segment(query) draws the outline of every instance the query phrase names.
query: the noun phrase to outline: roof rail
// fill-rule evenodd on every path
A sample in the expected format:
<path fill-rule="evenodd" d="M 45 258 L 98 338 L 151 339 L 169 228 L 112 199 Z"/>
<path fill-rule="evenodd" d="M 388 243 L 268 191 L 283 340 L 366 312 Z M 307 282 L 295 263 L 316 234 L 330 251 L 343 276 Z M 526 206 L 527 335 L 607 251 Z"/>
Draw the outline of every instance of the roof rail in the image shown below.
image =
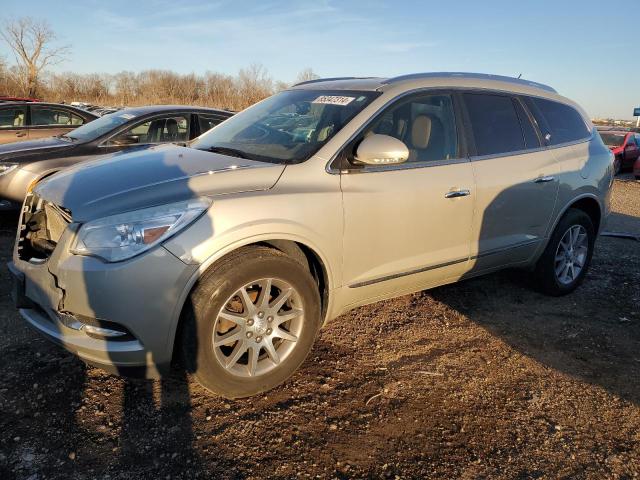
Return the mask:
<path fill-rule="evenodd" d="M 516 84 L 530 86 L 554 93 L 558 93 L 555 89 L 547 85 L 523 79 L 498 75 L 479 73 L 457 72 L 427 72 L 425 73 L 420 73 L 404 75 L 391 78 L 383 82 L 385 84 L 391 84 L 409 80 L 447 77 L 450 78 L 458 78 L 481 79 L 501 81 Z"/>
<path fill-rule="evenodd" d="M 332 81 L 347 80 L 366 79 L 373 78 L 375 77 L 356 77 L 350 76 L 352 77 L 342 77 L 322 78 L 314 79 L 301 82 L 297 83 L 292 86 L 297 86 L 315 83 Z"/>

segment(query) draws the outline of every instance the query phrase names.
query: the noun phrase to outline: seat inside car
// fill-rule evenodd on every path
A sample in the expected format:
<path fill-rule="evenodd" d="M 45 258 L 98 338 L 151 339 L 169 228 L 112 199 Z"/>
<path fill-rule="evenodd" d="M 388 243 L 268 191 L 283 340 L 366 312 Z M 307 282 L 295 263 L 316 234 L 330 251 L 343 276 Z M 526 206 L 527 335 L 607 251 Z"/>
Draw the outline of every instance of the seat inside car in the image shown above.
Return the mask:
<path fill-rule="evenodd" d="M 404 140 L 410 152 L 408 160 L 411 162 L 436 160 L 445 158 L 445 148 L 444 129 L 441 121 L 436 116 L 422 114 L 415 117 L 411 123 L 411 127 L 406 131 Z"/>
<path fill-rule="evenodd" d="M 166 119 L 165 127 L 162 132 L 162 141 L 169 142 L 178 140 L 178 134 L 179 134 L 177 121 L 173 118 Z"/>

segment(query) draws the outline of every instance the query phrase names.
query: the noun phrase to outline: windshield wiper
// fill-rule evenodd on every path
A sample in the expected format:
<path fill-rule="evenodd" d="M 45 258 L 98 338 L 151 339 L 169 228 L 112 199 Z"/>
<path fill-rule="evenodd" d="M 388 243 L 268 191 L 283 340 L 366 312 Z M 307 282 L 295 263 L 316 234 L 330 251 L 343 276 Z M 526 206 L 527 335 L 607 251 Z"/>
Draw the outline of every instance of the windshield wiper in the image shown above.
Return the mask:
<path fill-rule="evenodd" d="M 252 159 L 247 153 L 240 150 L 228 147 L 217 146 L 213 146 L 206 149 L 207 151 L 215 153 L 220 153 L 226 155 L 232 156 L 245 159 Z"/>

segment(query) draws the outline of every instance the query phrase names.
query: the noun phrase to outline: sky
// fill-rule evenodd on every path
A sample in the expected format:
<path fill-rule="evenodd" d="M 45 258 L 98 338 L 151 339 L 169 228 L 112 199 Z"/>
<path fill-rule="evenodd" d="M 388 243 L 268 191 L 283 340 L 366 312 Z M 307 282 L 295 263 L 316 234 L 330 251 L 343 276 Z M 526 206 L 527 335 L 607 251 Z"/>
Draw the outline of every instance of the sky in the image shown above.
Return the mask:
<path fill-rule="evenodd" d="M 465 71 L 517 76 L 551 85 L 560 93 L 579 102 L 592 117 L 632 118 L 633 108 L 640 107 L 640 58 L 638 54 L 638 14 L 631 5 L 637 1 L 608 4 L 599 0 L 424 0 L 420 1 L 344 0 L 266 0 L 258 1 L 226 0 L 203 1 L 187 0 L 86 0 L 70 2 L 38 0 L 1 0 L 0 21 L 25 16 L 47 20 L 59 38 L 59 43 L 71 45 L 72 52 L 68 60 L 55 67 L 55 71 L 98 72 L 115 73 L 123 70 L 168 69 L 183 73 L 210 71 L 231 74 L 252 64 L 261 64 L 275 80 L 293 82 L 301 69 L 310 68 L 320 76 L 389 76 L 428 71 Z M 0 52 L 9 62 L 14 60 L 7 46 L 1 43 Z"/>

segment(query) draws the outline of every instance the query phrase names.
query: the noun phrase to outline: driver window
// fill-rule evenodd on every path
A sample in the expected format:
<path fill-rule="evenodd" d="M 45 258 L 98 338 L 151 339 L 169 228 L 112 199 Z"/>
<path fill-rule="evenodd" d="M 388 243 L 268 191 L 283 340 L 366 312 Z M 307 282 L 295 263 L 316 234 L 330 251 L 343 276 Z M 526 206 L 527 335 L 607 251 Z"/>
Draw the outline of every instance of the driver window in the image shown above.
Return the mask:
<path fill-rule="evenodd" d="M 25 126 L 26 107 L 18 107 L 14 108 L 8 108 L 0 110 L 0 128 L 10 128 L 21 127 Z"/>
<path fill-rule="evenodd" d="M 458 147 L 454 111 L 451 95 L 424 95 L 397 102 L 375 119 L 365 131 L 363 138 L 372 134 L 379 134 L 391 136 L 403 142 L 409 150 L 408 162 L 419 162 L 443 160 L 457 158 Z"/>
<path fill-rule="evenodd" d="M 189 119 L 183 115 L 171 115 L 173 116 L 155 118 L 135 125 L 126 130 L 110 140 L 107 145 L 119 145 L 152 144 L 176 142 L 180 142 L 189 140 Z"/>

